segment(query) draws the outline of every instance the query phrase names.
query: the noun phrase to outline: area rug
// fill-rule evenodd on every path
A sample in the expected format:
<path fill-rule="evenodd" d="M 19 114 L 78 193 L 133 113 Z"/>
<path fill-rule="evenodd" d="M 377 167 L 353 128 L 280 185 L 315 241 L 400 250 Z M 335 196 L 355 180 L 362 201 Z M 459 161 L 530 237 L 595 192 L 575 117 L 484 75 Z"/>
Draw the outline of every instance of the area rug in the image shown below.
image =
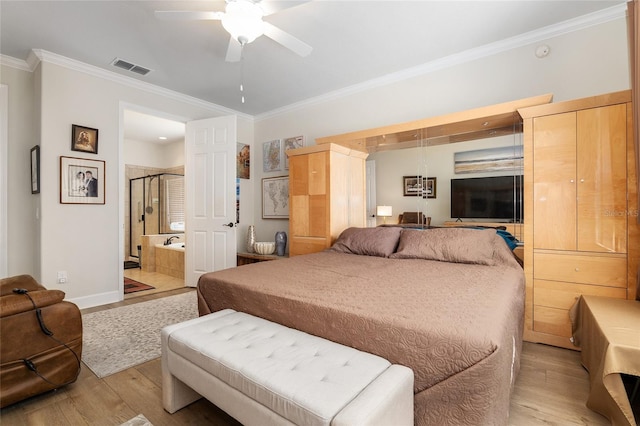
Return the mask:
<path fill-rule="evenodd" d="M 124 293 L 127 294 L 147 290 L 155 289 L 155 287 L 139 282 L 129 278 L 125 277 L 124 280 Z"/>
<path fill-rule="evenodd" d="M 83 327 L 83 341 L 82 362 L 100 378 L 110 375 L 159 357 L 161 353 L 160 332 L 163 327 L 198 317 L 196 290 L 181 294 L 82 315 Z"/>

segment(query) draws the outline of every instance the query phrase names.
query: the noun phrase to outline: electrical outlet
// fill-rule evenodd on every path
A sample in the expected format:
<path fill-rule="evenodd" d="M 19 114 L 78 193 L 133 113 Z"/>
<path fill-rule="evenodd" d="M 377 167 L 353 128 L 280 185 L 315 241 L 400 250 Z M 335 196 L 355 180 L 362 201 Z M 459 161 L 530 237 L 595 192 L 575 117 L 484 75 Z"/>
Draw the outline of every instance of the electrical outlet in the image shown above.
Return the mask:
<path fill-rule="evenodd" d="M 57 282 L 61 284 L 66 283 L 68 279 L 67 272 L 68 271 L 58 271 L 57 274 Z"/>

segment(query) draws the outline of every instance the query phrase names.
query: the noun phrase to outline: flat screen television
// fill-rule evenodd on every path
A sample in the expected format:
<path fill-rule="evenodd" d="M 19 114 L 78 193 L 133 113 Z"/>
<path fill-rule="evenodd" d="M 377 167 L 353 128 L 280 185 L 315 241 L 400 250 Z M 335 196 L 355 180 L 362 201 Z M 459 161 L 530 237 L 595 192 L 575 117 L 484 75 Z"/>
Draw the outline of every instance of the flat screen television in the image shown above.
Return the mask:
<path fill-rule="evenodd" d="M 455 179 L 451 179 L 451 217 L 455 219 L 491 219 L 503 221 L 519 222 L 522 220 L 523 206 L 522 196 L 523 176 L 507 176 Z"/>

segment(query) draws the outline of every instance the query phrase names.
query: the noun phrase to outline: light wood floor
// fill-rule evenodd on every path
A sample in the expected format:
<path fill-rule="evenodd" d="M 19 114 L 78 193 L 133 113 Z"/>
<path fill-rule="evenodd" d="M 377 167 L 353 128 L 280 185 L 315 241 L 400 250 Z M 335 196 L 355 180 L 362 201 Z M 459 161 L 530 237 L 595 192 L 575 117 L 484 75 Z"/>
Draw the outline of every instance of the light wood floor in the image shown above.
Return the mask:
<path fill-rule="evenodd" d="M 1 425 L 118 425 L 140 414 L 144 414 L 155 426 L 170 425 L 206 425 L 238 426 L 236 422 L 212 404 L 203 399 L 171 415 L 163 410 L 161 400 L 161 361 L 157 359 L 99 380 L 84 364 L 77 382 L 57 391 L 41 395 L 6 408 L 0 411 L 0 421 Z M 585 407 L 588 389 L 588 375 L 581 365 L 579 352 L 525 342 L 521 359 L 521 368 L 511 402 L 510 426 L 547 425 L 606 425 L 610 424 L 605 418 Z M 99 308 L 105 309 L 192 290 L 183 288 L 175 290 L 128 300 Z"/>
<path fill-rule="evenodd" d="M 149 272 L 143 271 L 138 268 L 133 269 L 124 269 L 124 277 L 129 278 L 142 283 L 150 285 L 155 287 L 155 289 L 132 293 L 125 295 L 125 300 L 163 292 L 180 288 L 184 288 L 184 279 L 177 278 L 155 272 Z"/>

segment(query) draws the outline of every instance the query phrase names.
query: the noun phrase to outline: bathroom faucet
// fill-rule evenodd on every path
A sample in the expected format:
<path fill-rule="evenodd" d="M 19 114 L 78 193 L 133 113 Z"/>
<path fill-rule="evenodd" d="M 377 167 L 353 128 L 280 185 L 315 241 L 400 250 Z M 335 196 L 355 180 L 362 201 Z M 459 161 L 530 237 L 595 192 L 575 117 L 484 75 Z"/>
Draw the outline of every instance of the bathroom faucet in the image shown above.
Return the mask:
<path fill-rule="evenodd" d="M 172 236 L 168 238 L 167 239 L 164 243 L 165 246 L 171 244 L 173 239 L 179 239 L 179 236 Z"/>

